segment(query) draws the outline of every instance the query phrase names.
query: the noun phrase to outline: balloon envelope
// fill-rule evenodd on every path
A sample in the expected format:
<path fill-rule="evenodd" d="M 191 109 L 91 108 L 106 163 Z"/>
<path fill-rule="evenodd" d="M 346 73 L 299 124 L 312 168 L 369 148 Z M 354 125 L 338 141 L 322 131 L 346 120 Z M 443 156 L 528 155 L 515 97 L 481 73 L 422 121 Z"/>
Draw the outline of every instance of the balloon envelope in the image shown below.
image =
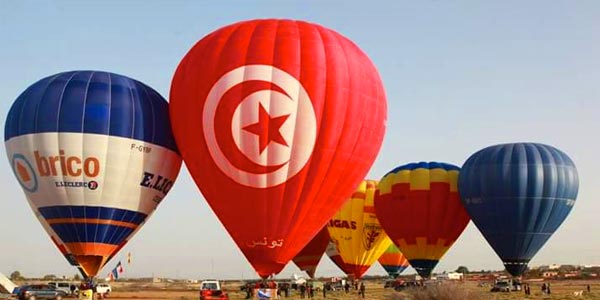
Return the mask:
<path fill-rule="evenodd" d="M 471 156 L 465 163 L 459 178 L 459 183 L 461 198 L 464 205 L 475 224 L 503 262 L 508 272 L 515 276 L 520 276 L 525 270 L 529 261 L 542 247 L 565 219 L 574 205 L 578 191 L 578 174 L 573 161 L 563 152 L 551 146 L 533 143 L 516 143 L 491 146 L 481 150 Z"/>
<path fill-rule="evenodd" d="M 428 278 L 441 258 L 461 234 L 469 222 L 469 218 L 460 201 L 457 186 L 458 175 L 460 169 L 456 166 L 444 163 L 434 162 L 421 162 L 404 165 L 396 168 L 385 175 L 379 183 L 379 191 L 375 198 L 375 208 L 383 228 L 403 254 L 407 257 L 412 267 L 424 278 Z"/>
<path fill-rule="evenodd" d="M 386 271 L 390 277 L 395 278 L 401 274 L 409 265 L 409 263 L 407 259 L 395 245 L 391 244 L 386 250 L 379 258 L 378 261 Z"/>
<path fill-rule="evenodd" d="M 73 265 L 77 265 L 86 277 L 94 277 L 103 265 L 125 244 L 149 217 L 172 186 L 180 169 L 181 161 L 171 133 L 167 103 L 157 92 L 140 82 L 120 75 L 106 72 L 76 71 L 56 74 L 38 81 L 22 93 L 11 106 L 5 125 L 5 145 L 15 176 L 22 187 L 35 214 L 56 245 Z"/>
<path fill-rule="evenodd" d="M 345 263 L 340 255 L 335 242 L 332 240 L 330 240 L 326 249 L 326 254 L 330 259 L 344 274 L 348 275 L 353 273 L 353 267 L 350 265 Z"/>
<path fill-rule="evenodd" d="M 365 180 L 359 186 L 351 198 L 333 218 L 328 224 L 328 231 L 338 250 L 346 268 L 350 269 L 347 274 L 352 275 L 356 278 L 360 278 L 369 268 L 386 250 L 392 243 L 380 225 L 376 215 L 373 201 L 375 192 L 377 188 L 377 181 Z"/>
<path fill-rule="evenodd" d="M 382 83 L 374 66 L 365 54 L 348 39 L 333 31 L 317 25 L 300 21 L 282 20 L 252 20 L 229 25 L 210 34 L 198 42 L 181 61 L 172 81 L 170 107 L 175 137 L 185 162 L 197 185 L 217 216 L 256 271 L 263 277 L 278 273 L 317 233 L 341 206 L 368 171 L 381 145 L 386 123 L 386 101 Z"/>
<path fill-rule="evenodd" d="M 310 278 L 314 278 L 317 266 L 319 263 L 329 243 L 330 239 L 329 234 L 325 226 L 293 259 L 293 261 L 296 265 L 300 269 L 308 274 Z"/>

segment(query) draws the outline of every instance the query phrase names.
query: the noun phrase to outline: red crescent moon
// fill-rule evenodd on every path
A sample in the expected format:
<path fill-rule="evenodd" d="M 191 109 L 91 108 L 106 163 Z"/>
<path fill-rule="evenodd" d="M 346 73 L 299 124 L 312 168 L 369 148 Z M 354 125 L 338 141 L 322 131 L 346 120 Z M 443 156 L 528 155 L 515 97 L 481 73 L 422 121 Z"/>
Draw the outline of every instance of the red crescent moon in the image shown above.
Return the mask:
<path fill-rule="evenodd" d="M 217 143 L 221 150 L 234 167 L 246 172 L 256 174 L 264 174 L 274 172 L 287 164 L 287 162 L 277 165 L 266 166 L 255 163 L 240 151 L 231 133 L 231 126 L 234 113 L 236 109 L 247 96 L 258 91 L 268 89 L 276 91 L 289 96 L 284 90 L 271 82 L 255 80 L 248 80 L 240 83 L 231 88 L 224 93 L 219 102 L 215 111 L 214 126 L 215 135 Z"/>

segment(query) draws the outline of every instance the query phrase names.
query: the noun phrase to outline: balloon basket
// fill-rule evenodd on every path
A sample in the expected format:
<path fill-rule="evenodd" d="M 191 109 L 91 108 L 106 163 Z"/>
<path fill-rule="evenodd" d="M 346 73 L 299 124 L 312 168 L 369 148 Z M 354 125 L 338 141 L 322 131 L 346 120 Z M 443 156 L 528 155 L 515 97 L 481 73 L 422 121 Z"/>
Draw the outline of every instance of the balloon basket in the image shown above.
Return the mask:
<path fill-rule="evenodd" d="M 78 299 L 81 300 L 93 300 L 94 297 L 93 296 L 94 294 L 92 289 L 86 289 L 84 290 L 80 290 Z"/>

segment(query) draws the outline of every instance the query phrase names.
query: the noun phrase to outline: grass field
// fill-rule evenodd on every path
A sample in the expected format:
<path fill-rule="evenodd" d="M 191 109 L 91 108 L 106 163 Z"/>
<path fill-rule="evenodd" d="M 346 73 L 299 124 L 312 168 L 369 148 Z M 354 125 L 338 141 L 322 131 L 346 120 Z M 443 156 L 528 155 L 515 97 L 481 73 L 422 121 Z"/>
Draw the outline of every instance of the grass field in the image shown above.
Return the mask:
<path fill-rule="evenodd" d="M 431 286 L 424 289 L 407 290 L 402 292 L 397 292 L 383 288 L 383 281 L 371 281 L 366 283 L 366 299 L 377 300 L 427 300 L 431 299 L 442 300 L 467 300 L 534 299 L 572 300 L 585 299 L 600 299 L 600 281 L 591 281 L 575 280 L 573 281 L 551 281 L 552 294 L 548 295 L 541 292 L 541 282 L 530 283 L 531 287 L 531 295 L 526 298 L 524 292 L 498 293 L 489 292 L 490 287 L 478 287 L 476 282 L 460 282 L 456 283 L 450 282 L 437 286 Z M 124 283 L 113 283 L 113 292 L 109 299 L 165 299 L 190 300 L 199 298 L 197 285 L 150 284 L 144 285 Z M 355 291 L 347 294 L 342 291 L 328 292 L 326 299 L 341 300 L 360 299 Z M 245 299 L 245 293 L 241 292 L 238 283 L 229 283 L 225 285 L 231 300 Z M 299 293 L 293 292 L 288 299 L 292 300 L 300 299 Z M 323 299 L 323 293 L 315 293 L 315 299 Z M 591 293 L 585 292 L 587 283 L 591 285 Z M 574 292 L 584 291 L 581 296 L 575 296 Z"/>

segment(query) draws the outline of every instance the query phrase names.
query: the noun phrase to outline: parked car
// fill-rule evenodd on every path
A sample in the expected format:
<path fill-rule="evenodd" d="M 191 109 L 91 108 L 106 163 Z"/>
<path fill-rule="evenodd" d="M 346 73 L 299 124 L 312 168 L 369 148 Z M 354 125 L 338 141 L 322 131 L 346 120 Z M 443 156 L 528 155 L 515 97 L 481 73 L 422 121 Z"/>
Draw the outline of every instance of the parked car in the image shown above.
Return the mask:
<path fill-rule="evenodd" d="M 50 282 L 47 284 L 55 287 L 59 290 L 61 290 L 70 295 L 73 294 L 77 294 L 78 290 L 77 286 L 75 283 L 67 282 Z M 70 288 L 73 287 L 73 290 Z"/>
<path fill-rule="evenodd" d="M 393 279 L 389 280 L 386 280 L 384 284 L 384 288 L 396 288 L 396 286 L 403 286 L 405 283 L 406 282 L 402 279 Z"/>
<path fill-rule="evenodd" d="M 205 280 L 201 282 L 199 294 L 201 300 L 228 300 L 229 298 L 226 292 L 222 290 L 220 282 L 217 280 Z"/>
<path fill-rule="evenodd" d="M 510 292 L 511 288 L 510 281 L 498 280 L 494 285 L 491 290 L 491 292 Z"/>
<path fill-rule="evenodd" d="M 61 300 L 67 296 L 67 293 L 51 285 L 45 284 L 43 285 L 29 285 L 23 286 L 19 289 L 18 298 L 20 300 L 33 300 L 44 299 Z"/>
<path fill-rule="evenodd" d="M 420 283 L 416 281 L 401 281 L 403 282 L 397 284 L 392 288 L 396 291 L 401 291 L 407 288 L 412 288 L 421 286 L 420 285 Z"/>
<path fill-rule="evenodd" d="M 97 294 L 107 295 L 108 294 L 112 292 L 111 286 L 107 283 L 98 283 L 95 288 Z"/>

